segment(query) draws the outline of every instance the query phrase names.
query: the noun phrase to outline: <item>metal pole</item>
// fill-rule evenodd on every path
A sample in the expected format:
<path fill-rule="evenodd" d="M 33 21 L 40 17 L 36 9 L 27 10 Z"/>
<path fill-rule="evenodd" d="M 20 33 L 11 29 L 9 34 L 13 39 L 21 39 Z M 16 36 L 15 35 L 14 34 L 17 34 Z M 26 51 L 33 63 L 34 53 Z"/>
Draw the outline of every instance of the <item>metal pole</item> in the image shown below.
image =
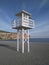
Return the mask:
<path fill-rule="evenodd" d="M 28 32 L 28 53 L 30 51 L 29 48 L 29 29 Z"/>
<path fill-rule="evenodd" d="M 22 53 L 24 53 L 24 29 L 22 27 Z"/>
<path fill-rule="evenodd" d="M 19 51 L 19 30 L 17 30 L 17 51 Z"/>

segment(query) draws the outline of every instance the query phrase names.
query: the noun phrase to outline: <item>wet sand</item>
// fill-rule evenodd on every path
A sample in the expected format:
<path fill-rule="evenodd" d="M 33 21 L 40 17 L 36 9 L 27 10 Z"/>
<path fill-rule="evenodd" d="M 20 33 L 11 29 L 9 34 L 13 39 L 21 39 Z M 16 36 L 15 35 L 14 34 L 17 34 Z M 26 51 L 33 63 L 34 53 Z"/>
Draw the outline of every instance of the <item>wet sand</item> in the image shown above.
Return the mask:
<path fill-rule="evenodd" d="M 25 53 L 23 54 L 21 53 L 21 47 L 20 47 L 20 51 L 18 53 L 16 49 L 16 41 L 0 41 L 0 65 L 49 65 L 49 43 L 48 42 L 32 42 L 32 43 L 30 43 L 30 53 L 27 52 L 27 47 L 25 43 Z M 20 46 L 22 46 L 20 45 Z"/>

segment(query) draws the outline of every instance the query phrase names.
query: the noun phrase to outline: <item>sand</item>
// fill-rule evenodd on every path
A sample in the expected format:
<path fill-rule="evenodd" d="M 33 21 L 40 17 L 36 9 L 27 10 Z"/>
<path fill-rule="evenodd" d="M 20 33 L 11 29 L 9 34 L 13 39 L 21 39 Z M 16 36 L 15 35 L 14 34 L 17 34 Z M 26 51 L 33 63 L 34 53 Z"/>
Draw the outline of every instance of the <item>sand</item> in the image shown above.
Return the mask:
<path fill-rule="evenodd" d="M 20 47 L 20 51 L 18 53 L 16 49 L 16 41 L 0 41 L 0 65 L 49 65 L 49 43 L 48 42 L 30 42 L 30 53 L 27 52 L 27 46 L 25 46 L 25 53 L 24 54 L 21 53 L 21 47 Z M 20 46 L 22 46 L 20 45 Z M 26 45 L 26 44 L 25 44 Z"/>

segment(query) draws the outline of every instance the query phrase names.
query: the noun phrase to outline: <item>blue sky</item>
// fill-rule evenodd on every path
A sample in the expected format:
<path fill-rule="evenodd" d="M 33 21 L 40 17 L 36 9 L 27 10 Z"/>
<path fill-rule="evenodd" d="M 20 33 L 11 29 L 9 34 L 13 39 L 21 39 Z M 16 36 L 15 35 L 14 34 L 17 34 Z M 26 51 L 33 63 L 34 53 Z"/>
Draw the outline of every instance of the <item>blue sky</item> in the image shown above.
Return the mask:
<path fill-rule="evenodd" d="M 35 22 L 35 28 L 31 30 L 30 31 L 31 36 L 34 38 L 49 38 L 49 0 L 0 0 L 0 30 L 3 30 L 11 32 L 16 32 L 16 30 L 13 30 L 11 26 L 11 21 L 17 17 L 15 15 L 18 11 L 25 10 L 31 13 L 32 17 L 32 18 Z"/>

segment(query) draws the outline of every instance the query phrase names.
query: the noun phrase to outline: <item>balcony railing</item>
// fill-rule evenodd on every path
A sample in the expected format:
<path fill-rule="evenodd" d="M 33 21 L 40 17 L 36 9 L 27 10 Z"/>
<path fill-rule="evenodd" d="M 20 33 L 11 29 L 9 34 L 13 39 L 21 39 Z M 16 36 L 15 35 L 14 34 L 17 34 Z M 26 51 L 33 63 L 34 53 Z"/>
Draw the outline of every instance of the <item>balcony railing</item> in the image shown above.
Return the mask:
<path fill-rule="evenodd" d="M 15 28 L 21 25 L 19 20 L 13 20 L 12 23 L 12 28 Z"/>
<path fill-rule="evenodd" d="M 24 23 L 24 26 L 29 26 L 27 27 L 34 28 L 35 27 L 34 20 L 30 19 L 28 19 L 24 17 L 22 22 Z"/>
<path fill-rule="evenodd" d="M 30 19 L 28 19 L 24 18 L 23 20 L 19 19 L 18 20 L 14 20 L 12 23 L 12 28 L 19 27 L 19 26 L 23 26 L 27 27 L 34 28 L 34 20 Z M 23 23 L 24 23 L 24 24 L 23 25 Z"/>
<path fill-rule="evenodd" d="M 29 27 L 30 27 L 34 28 L 35 26 L 35 25 L 34 22 L 35 24 L 34 20 L 30 19 L 29 20 Z"/>

